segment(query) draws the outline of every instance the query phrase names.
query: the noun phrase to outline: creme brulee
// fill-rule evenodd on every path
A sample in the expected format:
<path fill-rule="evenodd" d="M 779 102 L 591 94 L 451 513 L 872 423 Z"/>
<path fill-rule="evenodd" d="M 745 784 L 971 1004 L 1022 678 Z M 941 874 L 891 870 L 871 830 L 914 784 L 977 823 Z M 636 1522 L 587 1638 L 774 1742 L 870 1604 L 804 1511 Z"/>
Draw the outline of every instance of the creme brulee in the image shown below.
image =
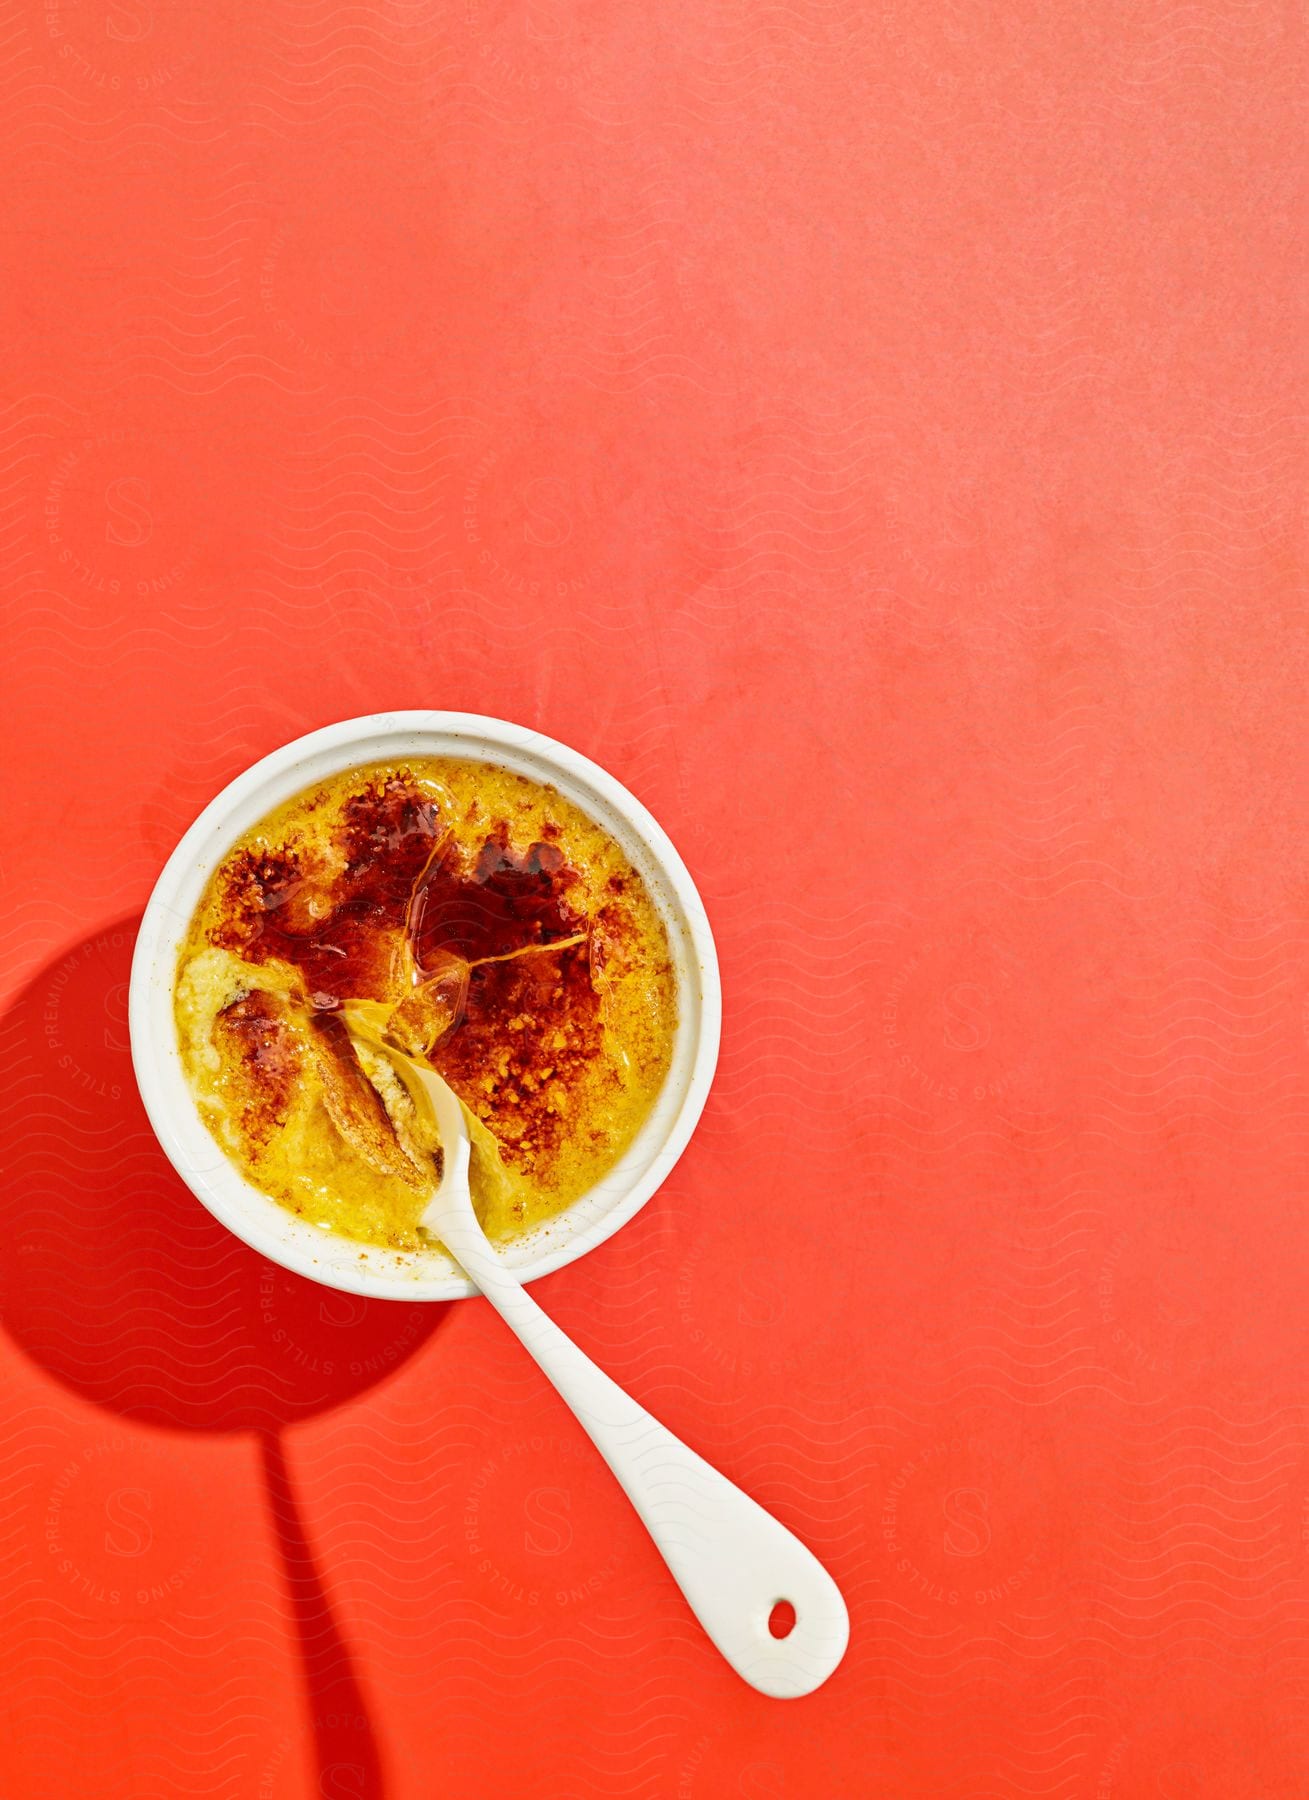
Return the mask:
<path fill-rule="evenodd" d="M 430 1110 L 417 1101 L 393 1050 L 429 1062 L 459 1095 L 471 1123 L 473 1201 L 488 1233 L 500 1237 L 547 1219 L 594 1185 L 624 1153 L 649 1111 L 667 1073 L 676 1023 L 675 981 L 664 924 L 644 883 L 613 838 L 553 789 L 487 763 L 422 758 L 349 770 L 299 794 L 242 836 L 209 881 L 180 955 L 174 1006 L 184 1067 L 201 1112 L 216 1140 L 255 1186 L 316 1225 L 374 1246 L 422 1248 L 417 1223 L 439 1174 L 441 1149 Z"/>

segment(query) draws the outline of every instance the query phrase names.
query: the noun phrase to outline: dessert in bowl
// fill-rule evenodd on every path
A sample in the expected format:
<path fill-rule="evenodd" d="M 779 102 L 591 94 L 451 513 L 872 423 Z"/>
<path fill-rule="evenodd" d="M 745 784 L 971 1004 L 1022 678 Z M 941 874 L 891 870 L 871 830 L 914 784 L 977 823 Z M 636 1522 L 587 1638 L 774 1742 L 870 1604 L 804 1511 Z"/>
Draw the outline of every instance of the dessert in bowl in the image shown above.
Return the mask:
<path fill-rule="evenodd" d="M 256 1250 L 331 1286 L 410 1299 L 454 1297 L 474 1290 L 417 1223 L 442 1167 L 439 1133 L 407 1071 L 412 1057 L 430 1064 L 460 1097 L 473 1139 L 472 1197 L 484 1226 L 521 1279 L 558 1267 L 609 1235 L 655 1191 L 689 1137 L 706 1095 L 718 1049 L 719 995 L 713 944 L 697 893 L 671 843 L 637 800 L 578 753 L 523 728 L 473 715 L 403 712 L 347 722 L 290 744 L 238 778 L 197 820 L 162 873 L 138 934 L 130 1003 L 133 1057 L 147 1111 L 174 1166 L 208 1207 Z"/>
<path fill-rule="evenodd" d="M 167 863 L 141 921 L 128 1005 L 134 1064 L 148 1114 L 174 1166 L 214 1214 L 256 1250 L 320 1282 L 373 1296 L 444 1300 L 480 1290 L 555 1385 L 622 1485 L 702 1625 L 727 1660 L 757 1691 L 782 1698 L 812 1692 L 841 1661 L 850 1625 L 834 1580 L 794 1535 L 632 1400 L 564 1335 L 519 1284 L 571 1260 L 612 1233 L 653 1193 L 684 1147 L 704 1103 L 717 1055 L 720 1003 L 714 947 L 695 887 L 662 830 L 624 788 L 576 753 L 513 725 L 468 715 L 406 713 L 347 722 L 288 745 L 234 781 L 201 815 Z M 421 1227 L 425 1215 L 477 1277 L 477 1289 Z M 782 1600 L 792 1609 L 791 1628 L 778 1636 L 769 1623 Z"/>

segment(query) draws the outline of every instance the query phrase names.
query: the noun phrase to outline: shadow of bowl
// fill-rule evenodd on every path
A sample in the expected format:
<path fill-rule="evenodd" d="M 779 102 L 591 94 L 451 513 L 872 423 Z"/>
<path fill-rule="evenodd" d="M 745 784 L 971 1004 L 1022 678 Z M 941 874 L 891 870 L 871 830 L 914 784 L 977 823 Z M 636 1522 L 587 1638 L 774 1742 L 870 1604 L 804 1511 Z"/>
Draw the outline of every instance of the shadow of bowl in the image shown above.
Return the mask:
<path fill-rule="evenodd" d="M 449 1312 L 445 1306 L 364 1299 L 317 1286 L 260 1258 L 213 1220 L 173 1171 L 150 1128 L 133 1079 L 127 1031 L 127 987 L 137 920 L 116 922 L 75 946 L 26 985 L 0 1016 L 0 1151 L 6 1178 L 0 1185 L 0 1304 L 5 1332 L 35 1365 L 98 1407 L 164 1430 L 257 1434 L 303 1654 L 322 1783 L 332 1769 L 337 1788 L 375 1797 L 384 1792 L 377 1748 L 348 1651 L 339 1634 L 296 1507 L 281 1442 L 284 1428 L 355 1398 L 395 1371 L 433 1335 Z"/>

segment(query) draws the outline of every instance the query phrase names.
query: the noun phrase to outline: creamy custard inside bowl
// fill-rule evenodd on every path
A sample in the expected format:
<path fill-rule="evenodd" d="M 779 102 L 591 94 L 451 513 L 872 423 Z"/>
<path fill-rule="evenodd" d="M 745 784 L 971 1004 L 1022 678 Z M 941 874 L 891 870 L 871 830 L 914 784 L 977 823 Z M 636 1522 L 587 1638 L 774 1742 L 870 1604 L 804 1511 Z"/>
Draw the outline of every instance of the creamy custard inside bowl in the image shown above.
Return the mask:
<path fill-rule="evenodd" d="M 460 1095 L 473 1133 L 473 1200 L 506 1261 L 526 1280 L 560 1266 L 612 1234 L 656 1189 L 685 1145 L 703 1104 L 716 1060 L 720 1009 L 716 959 L 704 910 L 681 860 L 654 819 L 613 778 L 566 747 L 503 721 L 461 714 L 397 713 L 350 721 L 289 744 L 238 778 L 198 819 L 165 867 L 142 922 L 132 973 L 130 1013 L 134 1066 L 150 1118 L 174 1166 L 205 1204 L 253 1248 L 313 1278 L 354 1292 L 448 1299 L 473 1290 L 416 1225 L 440 1165 L 440 1142 L 394 1051 L 431 1063 Z"/>

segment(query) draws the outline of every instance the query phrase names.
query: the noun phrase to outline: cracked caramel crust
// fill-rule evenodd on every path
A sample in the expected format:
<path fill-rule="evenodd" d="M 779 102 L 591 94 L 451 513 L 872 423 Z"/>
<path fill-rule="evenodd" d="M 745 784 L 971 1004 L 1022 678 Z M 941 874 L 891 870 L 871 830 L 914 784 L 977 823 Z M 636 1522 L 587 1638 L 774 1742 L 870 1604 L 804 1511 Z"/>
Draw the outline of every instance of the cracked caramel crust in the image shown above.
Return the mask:
<path fill-rule="evenodd" d="M 592 1185 L 634 1137 L 666 1073 L 677 1013 L 665 928 L 640 878 L 608 835 L 552 790 L 488 765 L 427 759 L 349 772 L 297 797 L 244 837 L 216 872 L 198 911 L 179 969 L 178 1019 L 187 1071 L 214 1132 L 258 1184 L 334 1230 L 393 1245 L 408 1245 L 438 1147 L 414 1143 L 413 1121 L 396 1117 L 355 1057 L 344 1023 L 351 1006 L 366 1003 L 392 1041 L 439 1071 L 495 1140 L 473 1189 L 489 1228 L 503 1232 L 547 1216 Z M 308 1164 L 333 1135 L 339 1162 L 316 1173 L 271 1167 L 294 1140 Z M 219 974 L 241 991 L 211 1008 L 200 990 Z"/>

